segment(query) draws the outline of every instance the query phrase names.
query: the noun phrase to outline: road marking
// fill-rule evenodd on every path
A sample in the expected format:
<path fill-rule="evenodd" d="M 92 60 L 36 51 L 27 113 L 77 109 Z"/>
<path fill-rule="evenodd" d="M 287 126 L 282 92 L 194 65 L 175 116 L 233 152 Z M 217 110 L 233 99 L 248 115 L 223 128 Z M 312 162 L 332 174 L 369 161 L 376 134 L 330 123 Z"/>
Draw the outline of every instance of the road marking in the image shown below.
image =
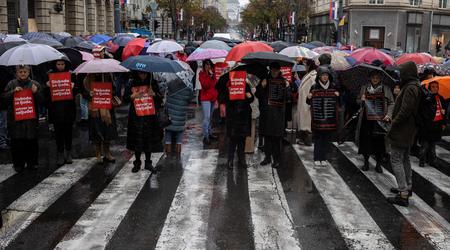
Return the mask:
<path fill-rule="evenodd" d="M 252 219 L 255 249 L 300 249 L 300 245 L 296 235 L 297 234 L 284 192 L 276 170 L 274 172 L 270 166 L 260 166 L 259 162 L 262 158 L 260 153 L 256 153 L 252 156 L 247 156 L 248 162 L 250 162 L 248 170 L 248 188 Z"/>
<path fill-rule="evenodd" d="M 327 167 L 319 166 L 315 166 L 312 158 L 313 152 L 313 147 L 293 145 L 296 152 L 328 208 L 339 230 L 347 245 L 351 249 L 395 249 L 387 238 L 356 196 L 346 184 L 342 178 L 329 163 Z"/>
<path fill-rule="evenodd" d="M 76 223 L 62 241 L 57 245 L 56 249 L 104 249 L 107 245 L 109 241 L 113 236 L 117 228 L 131 206 L 147 181 L 151 174 L 151 171 L 142 170 L 137 173 L 132 173 L 131 170 L 133 167 L 133 157 L 120 171 L 107 187 L 103 191 L 85 212 L 81 218 Z M 163 155 L 162 153 L 154 153 L 152 156 L 152 162 L 157 163 Z"/>
<path fill-rule="evenodd" d="M 437 145 L 436 146 L 436 156 L 442 160 L 448 163 L 450 163 L 450 152 L 447 150 Z"/>
<path fill-rule="evenodd" d="M 13 240 L 41 214 L 70 188 L 74 184 L 82 178 L 91 168 L 95 163 L 95 158 L 88 158 L 90 159 L 75 160 L 73 164 L 64 166 L 58 169 L 48 177 L 17 199 L 2 212 L 3 222 L 3 226 L 0 231 L 0 247 L 5 248 Z"/>
<path fill-rule="evenodd" d="M 217 166 L 218 156 L 218 150 L 200 150 L 192 153 L 184 170 L 183 175 L 176 192 L 170 208 L 161 233 L 157 243 L 156 249 L 206 249 L 207 235 L 209 217 L 214 183 L 215 171 Z"/>
<path fill-rule="evenodd" d="M 448 195 L 450 195 L 450 177 L 441 172 L 433 167 L 426 165 L 426 167 L 420 167 L 419 164 L 419 159 L 415 157 L 410 157 L 411 161 L 411 164 L 413 171 L 432 184 L 440 191 L 447 194 Z"/>
<path fill-rule="evenodd" d="M 1 165 L 0 166 L 0 183 L 1 183 L 6 180 L 17 173 L 16 172 L 14 169 L 12 164 L 3 164 Z"/>
<path fill-rule="evenodd" d="M 416 230 L 420 234 L 434 246 L 438 249 L 450 249 L 450 224 L 441 216 L 430 207 L 413 192 L 413 196 L 409 200 L 410 202 L 409 207 L 405 207 L 394 205 L 394 206 L 413 226 Z M 372 171 L 361 171 L 377 188 L 386 197 L 393 196 L 390 192 L 390 188 L 397 187 L 395 177 L 385 169 L 383 169 L 383 175 Z M 353 143 L 347 142 L 341 145 L 333 144 L 356 166 L 363 165 L 364 162 L 363 157 L 357 154 L 357 146 Z M 371 159 L 370 164 L 374 165 L 373 159 Z"/>

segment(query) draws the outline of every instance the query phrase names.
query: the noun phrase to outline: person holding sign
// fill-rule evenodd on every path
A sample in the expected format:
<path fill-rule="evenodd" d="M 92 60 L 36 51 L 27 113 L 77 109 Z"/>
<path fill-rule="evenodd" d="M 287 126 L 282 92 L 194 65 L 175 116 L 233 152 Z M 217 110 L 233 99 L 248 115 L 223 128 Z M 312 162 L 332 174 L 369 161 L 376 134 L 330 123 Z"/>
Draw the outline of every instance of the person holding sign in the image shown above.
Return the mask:
<path fill-rule="evenodd" d="M 260 106 L 260 122 L 259 133 L 264 136 L 264 146 L 265 158 L 260 164 L 264 166 L 272 163 L 272 167 L 276 168 L 280 167 L 281 151 L 281 144 L 285 131 L 285 117 L 286 101 L 287 97 L 286 90 L 289 86 L 289 84 L 283 77 L 281 71 L 281 65 L 275 62 L 270 64 L 270 72 L 266 78 L 262 80 L 256 89 L 255 95 L 258 99 Z"/>
<path fill-rule="evenodd" d="M 53 63 L 52 68 L 49 73 L 46 91 L 48 97 L 49 122 L 54 125 L 57 150 L 57 166 L 61 166 L 65 164 L 72 164 L 72 130 L 76 115 L 75 92 L 80 92 L 75 89 L 74 81 L 72 80 L 71 73 L 65 60 L 59 60 Z"/>
<path fill-rule="evenodd" d="M 8 132 L 11 138 L 11 150 L 14 169 L 18 172 L 22 172 L 25 166 L 29 169 L 35 169 L 38 164 L 38 126 L 37 111 L 38 105 L 44 98 L 41 91 L 41 88 L 38 82 L 34 81 L 29 78 L 31 67 L 22 65 L 16 67 L 16 79 L 10 81 L 7 85 L 2 96 L 5 100 L 7 104 L 7 113 L 8 119 L 7 124 L 8 128 Z"/>
<path fill-rule="evenodd" d="M 117 138 L 117 131 L 115 113 L 113 107 L 120 104 L 116 102 L 117 98 L 113 98 L 112 78 L 111 74 L 88 74 L 84 80 L 84 88 L 86 89 L 86 93 L 84 97 L 88 100 L 89 114 L 89 138 L 94 144 L 96 157 L 98 161 L 103 160 L 104 163 L 115 163 L 115 158 L 111 155 L 110 146 L 111 141 Z"/>
<path fill-rule="evenodd" d="M 199 74 L 199 80 L 201 85 L 200 98 L 203 114 L 203 120 L 202 124 L 203 132 L 203 141 L 204 145 L 210 145 L 210 139 L 217 139 L 217 137 L 212 134 L 211 125 L 211 120 L 214 109 L 214 106 L 217 99 L 217 92 L 215 88 L 217 81 L 214 70 L 214 66 L 211 60 L 204 60 L 202 66 L 203 67 Z"/>
<path fill-rule="evenodd" d="M 317 71 L 316 83 L 311 87 L 309 95 L 307 97 L 306 103 L 311 106 L 312 127 L 314 147 L 314 164 L 317 166 L 327 166 L 326 159 L 327 161 L 327 154 L 329 151 L 329 145 L 332 139 L 333 132 L 337 129 L 337 123 L 338 119 L 337 114 L 337 108 L 339 104 L 339 99 L 340 93 L 337 91 L 336 86 L 333 81 L 333 75 L 327 66 L 320 66 Z"/>
<path fill-rule="evenodd" d="M 161 108 L 162 98 L 157 83 L 148 72 L 140 72 L 134 71 L 132 73 L 133 77 L 124 96 L 124 101 L 131 102 L 128 117 L 127 142 L 127 149 L 135 152 L 135 159 L 133 163 L 134 167 L 132 169 L 133 174 L 140 171 L 142 163 L 140 158 L 143 152 L 145 155 L 145 169 L 156 173 L 156 171 L 152 164 L 151 157 L 151 152 L 162 152 L 163 150 L 162 142 L 163 136 L 163 130 L 160 125 L 157 118 L 157 109 Z"/>
<path fill-rule="evenodd" d="M 358 153 L 363 155 L 365 160 L 362 169 L 364 171 L 369 171 L 369 159 L 370 155 L 374 155 L 376 160 L 376 170 L 378 173 L 382 173 L 381 161 L 386 154 L 385 137 L 387 133 L 392 115 L 394 104 L 394 99 L 393 94 L 390 88 L 382 83 L 382 69 L 378 70 L 375 70 L 370 73 L 370 83 L 362 86 L 357 102 L 362 107 L 362 111 L 359 116 L 355 138 L 356 143 L 359 147 Z"/>

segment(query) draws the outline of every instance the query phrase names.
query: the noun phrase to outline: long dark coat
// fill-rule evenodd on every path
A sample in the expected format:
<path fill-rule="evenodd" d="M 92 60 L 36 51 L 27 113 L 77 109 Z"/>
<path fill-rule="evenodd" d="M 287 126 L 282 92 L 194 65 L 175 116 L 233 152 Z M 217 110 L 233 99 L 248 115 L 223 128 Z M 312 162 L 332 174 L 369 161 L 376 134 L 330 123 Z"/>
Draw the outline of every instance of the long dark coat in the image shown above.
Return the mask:
<path fill-rule="evenodd" d="M 426 127 L 424 128 L 420 128 L 419 133 L 419 139 L 422 141 L 438 141 L 441 139 L 443 131 L 442 126 L 447 124 L 446 123 L 446 115 L 443 115 L 444 119 L 440 121 L 434 122 L 433 122 Z M 447 110 L 447 104 L 445 101 L 443 97 L 438 94 L 442 107 L 442 109 Z M 436 109 L 437 104 L 436 101 L 434 105 Z M 433 95 L 433 98 L 435 98 L 435 95 Z"/>
<path fill-rule="evenodd" d="M 247 98 L 247 96 L 245 100 L 236 100 L 232 101 L 227 98 L 226 105 L 227 114 L 226 119 L 227 135 L 230 137 L 246 137 L 251 135 L 252 111 L 250 104 L 253 102 L 254 98 L 253 93 L 251 98 Z M 252 93 L 249 85 L 247 83 L 245 93 Z"/>
<path fill-rule="evenodd" d="M 148 85 L 150 81 L 149 79 L 142 81 L 134 78 L 129 85 L 124 96 L 124 101 L 131 102 L 129 110 L 127 136 L 127 149 L 137 152 L 162 152 L 163 150 L 162 142 L 163 136 L 163 130 L 160 126 L 156 115 L 146 116 L 137 116 L 133 103 L 130 97 L 132 93 L 131 88 L 141 86 Z M 155 93 L 154 100 L 156 109 L 161 109 L 162 98 L 156 81 L 151 81 L 151 87 Z"/>
<path fill-rule="evenodd" d="M 33 80 L 28 79 L 24 81 L 20 81 L 15 78 L 8 83 L 2 96 L 4 100 L 7 104 L 7 124 L 9 136 L 13 139 L 33 139 L 37 138 L 38 134 L 38 108 L 40 104 L 44 101 L 44 96 L 42 92 L 42 89 L 39 83 Z M 38 91 L 34 95 L 34 100 L 36 115 L 36 119 L 17 121 L 15 121 L 14 114 L 14 89 L 17 87 L 21 87 L 24 89 L 30 89 L 32 85 L 36 85 L 38 87 Z"/>
<path fill-rule="evenodd" d="M 267 83 L 266 87 L 263 87 L 260 83 L 256 88 L 255 96 L 258 98 L 259 103 L 260 115 L 260 119 L 259 134 L 266 136 L 271 136 L 282 137 L 285 131 L 286 101 L 286 89 L 283 94 L 284 103 L 280 106 L 273 106 L 268 104 L 269 96 L 269 88 L 271 77 L 270 73 L 266 79 Z M 281 76 L 281 71 L 279 75 L 276 79 L 282 80 L 284 83 L 285 79 Z"/>

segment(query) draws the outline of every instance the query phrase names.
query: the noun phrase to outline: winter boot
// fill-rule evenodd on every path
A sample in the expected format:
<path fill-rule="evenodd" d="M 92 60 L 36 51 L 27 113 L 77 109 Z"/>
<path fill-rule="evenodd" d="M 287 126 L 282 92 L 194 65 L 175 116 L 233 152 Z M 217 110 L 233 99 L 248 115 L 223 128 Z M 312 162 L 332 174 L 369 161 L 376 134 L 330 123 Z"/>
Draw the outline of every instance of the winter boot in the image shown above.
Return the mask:
<path fill-rule="evenodd" d="M 392 197 L 388 197 L 387 200 L 389 203 L 398 205 L 406 207 L 410 206 L 409 205 L 408 195 L 399 194 L 397 195 Z"/>
<path fill-rule="evenodd" d="M 65 163 L 67 164 L 71 164 L 73 163 L 72 154 L 70 150 L 69 150 L 67 151 L 66 152 L 65 159 Z"/>
<path fill-rule="evenodd" d="M 134 173 L 138 173 L 136 172 L 140 171 L 142 162 L 141 161 L 140 159 L 137 159 L 133 161 L 134 168 L 133 166 L 132 171 Z"/>
<path fill-rule="evenodd" d="M 264 160 L 259 164 L 262 166 L 263 166 L 267 165 L 271 163 L 271 158 L 269 157 L 265 157 Z"/>
<path fill-rule="evenodd" d="M 365 157 L 364 164 L 363 168 L 362 166 L 362 171 L 368 171 L 369 169 L 369 157 Z"/>
<path fill-rule="evenodd" d="M 399 188 L 392 188 L 390 189 L 391 193 L 398 194 L 400 193 L 398 189 Z M 408 196 L 411 197 L 413 192 L 411 191 L 413 190 L 408 190 Z"/>
<path fill-rule="evenodd" d="M 375 171 L 376 169 L 376 172 L 381 173 L 383 173 L 383 170 L 382 169 L 380 160 L 377 160 Z"/>
<path fill-rule="evenodd" d="M 65 164 L 65 160 L 64 153 L 62 152 L 58 152 L 57 155 L 57 162 L 56 162 L 58 167 L 60 167 L 64 165 Z"/>

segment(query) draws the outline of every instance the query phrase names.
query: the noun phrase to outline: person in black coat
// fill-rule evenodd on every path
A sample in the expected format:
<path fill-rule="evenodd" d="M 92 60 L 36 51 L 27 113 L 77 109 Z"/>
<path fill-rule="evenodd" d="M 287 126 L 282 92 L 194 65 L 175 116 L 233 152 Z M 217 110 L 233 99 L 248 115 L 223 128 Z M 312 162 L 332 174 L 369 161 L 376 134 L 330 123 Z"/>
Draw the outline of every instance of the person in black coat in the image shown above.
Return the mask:
<path fill-rule="evenodd" d="M 439 88 L 439 83 L 435 81 L 429 83 L 428 88 L 432 94 L 435 100 L 434 104 L 436 109 L 436 114 L 433 122 L 424 128 L 421 128 L 419 132 L 419 140 L 421 147 L 419 153 L 419 157 L 420 161 L 419 166 L 424 167 L 426 162 L 431 166 L 436 166 L 436 144 L 441 138 L 446 126 L 446 117 L 445 113 L 447 109 L 447 105 L 443 97 L 438 94 Z"/>
<path fill-rule="evenodd" d="M 260 120 L 259 133 L 264 136 L 264 146 L 265 158 L 261 163 L 261 165 L 267 165 L 271 163 L 273 168 L 278 168 L 280 165 L 282 141 L 285 130 L 285 123 L 287 91 L 286 90 L 289 84 L 282 76 L 280 69 L 282 69 L 278 63 L 272 63 L 270 66 L 270 72 L 266 78 L 262 80 L 260 84 L 256 88 L 255 96 L 257 97 L 260 105 L 259 107 L 260 111 Z"/>
<path fill-rule="evenodd" d="M 326 166 L 327 154 L 329 150 L 329 145 L 332 139 L 333 131 L 327 130 L 319 130 L 313 127 L 312 129 L 314 142 L 314 164 L 317 166 Z M 311 87 L 310 92 L 307 98 L 306 102 L 308 105 L 312 105 L 313 92 L 319 90 L 335 90 L 335 95 L 339 98 L 339 93 L 336 86 L 333 81 L 333 76 L 331 72 L 328 67 L 320 66 L 318 72 L 316 79 L 316 83 Z"/>
<path fill-rule="evenodd" d="M 75 96 L 82 91 L 80 85 L 75 88 L 74 80 L 71 78 L 72 93 L 73 97 L 72 100 L 66 100 L 52 101 L 50 91 L 50 82 L 47 82 L 47 86 L 46 90 L 49 119 L 49 123 L 54 125 L 57 150 L 57 165 L 61 166 L 65 164 L 72 164 L 72 131 L 76 116 L 76 109 Z M 68 72 L 68 64 L 63 60 L 59 60 L 54 62 L 50 71 L 49 74 L 54 73 Z"/>
<path fill-rule="evenodd" d="M 156 172 L 156 169 L 152 166 L 151 155 L 152 152 L 163 152 L 163 147 L 162 143 L 163 135 L 163 130 L 160 125 L 156 113 L 153 115 L 138 116 L 135 108 L 134 101 L 138 98 L 142 97 L 143 93 L 138 91 L 137 92 L 137 87 L 148 86 L 148 94 L 153 97 L 154 104 L 156 110 L 160 109 L 162 102 L 162 96 L 156 81 L 152 79 L 151 73 L 143 72 L 133 72 L 133 78 L 126 91 L 124 98 L 124 102 L 131 102 L 129 111 L 127 135 L 127 149 L 135 152 L 135 161 L 133 162 L 134 166 L 131 172 L 138 172 L 141 168 L 141 162 L 140 157 L 143 152 L 145 155 L 145 169 Z"/>

